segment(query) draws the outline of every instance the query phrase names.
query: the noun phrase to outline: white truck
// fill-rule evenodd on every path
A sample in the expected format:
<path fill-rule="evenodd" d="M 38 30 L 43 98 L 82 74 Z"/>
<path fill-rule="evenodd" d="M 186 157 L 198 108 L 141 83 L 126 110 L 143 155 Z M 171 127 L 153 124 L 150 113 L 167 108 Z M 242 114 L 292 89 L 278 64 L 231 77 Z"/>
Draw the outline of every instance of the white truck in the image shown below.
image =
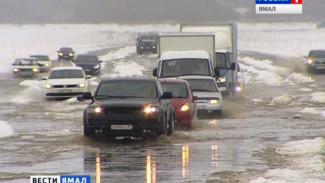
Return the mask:
<path fill-rule="evenodd" d="M 215 72 L 212 64 L 212 60 L 215 60 L 214 34 L 210 33 L 160 33 L 159 36 L 158 56 L 159 58 L 158 67 L 153 70 L 153 76 L 157 76 L 159 78 L 175 77 L 187 75 L 198 75 L 215 76 Z"/>
<path fill-rule="evenodd" d="M 223 94 L 228 94 L 239 91 L 243 88 L 243 83 L 237 79 L 244 76 L 239 76 L 238 72 L 239 66 L 237 60 L 237 27 L 235 23 L 221 23 L 217 24 L 186 24 L 180 25 L 180 32 L 207 32 L 215 34 L 215 56 L 213 62 L 214 69 L 216 69 L 216 73 L 219 74 L 217 82 Z"/>

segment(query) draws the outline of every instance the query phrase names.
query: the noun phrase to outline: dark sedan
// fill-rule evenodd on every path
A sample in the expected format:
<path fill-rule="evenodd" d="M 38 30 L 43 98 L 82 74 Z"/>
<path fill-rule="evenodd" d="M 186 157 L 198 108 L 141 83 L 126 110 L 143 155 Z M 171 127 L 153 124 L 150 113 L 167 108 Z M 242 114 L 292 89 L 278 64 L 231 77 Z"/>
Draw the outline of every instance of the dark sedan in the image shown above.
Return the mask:
<path fill-rule="evenodd" d="M 72 48 L 68 47 L 62 47 L 58 52 L 57 50 L 58 54 L 58 59 L 59 61 L 63 59 L 66 60 L 72 60 L 74 56 L 75 52 Z"/>
<path fill-rule="evenodd" d="M 90 92 L 83 95 L 83 99 L 92 99 L 92 102 L 85 108 L 83 118 L 84 136 L 92 136 L 96 134 L 102 134 L 114 137 L 122 136 L 135 137 L 139 137 L 147 135 L 171 135 L 174 127 L 174 110 L 170 101 L 172 97 L 172 93 L 168 92 L 164 92 L 160 82 L 156 78 L 140 77 L 120 77 L 116 78 L 103 79 L 99 84 L 93 97 Z"/>
<path fill-rule="evenodd" d="M 101 62 L 96 55 L 77 55 L 75 60 L 74 61 L 75 65 L 83 68 L 83 69 L 86 74 L 93 75 L 99 75 L 101 72 Z"/>

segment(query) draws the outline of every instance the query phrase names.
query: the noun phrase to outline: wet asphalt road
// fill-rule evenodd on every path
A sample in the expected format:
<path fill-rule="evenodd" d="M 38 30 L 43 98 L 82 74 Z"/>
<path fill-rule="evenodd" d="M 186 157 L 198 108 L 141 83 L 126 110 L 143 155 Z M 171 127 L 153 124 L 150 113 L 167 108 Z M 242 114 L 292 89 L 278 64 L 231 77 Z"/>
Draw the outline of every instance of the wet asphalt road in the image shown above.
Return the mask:
<path fill-rule="evenodd" d="M 0 139 L 0 182 L 29 182 L 29 175 L 91 174 L 92 182 L 205 182 L 229 182 L 229 178 L 224 180 L 216 175 L 222 171 L 234 176 L 231 182 L 235 182 L 237 173 L 248 173 L 247 178 L 258 176 L 262 172 L 281 164 L 269 157 L 275 154 L 267 154 L 267 149 L 274 149 L 285 142 L 323 136 L 325 131 L 325 125 L 323 116 L 306 115 L 296 115 L 305 106 L 322 107 L 308 102 L 308 94 L 298 90 L 296 86 L 268 86 L 262 83 L 248 83 L 242 94 L 225 97 L 224 115 L 217 119 L 196 121 L 191 130 L 183 130 L 179 129 L 170 137 L 162 136 L 154 139 L 148 138 L 137 140 L 108 140 L 104 138 L 87 139 L 82 136 L 82 112 L 88 101 L 79 102 L 73 99 L 60 101 L 48 101 L 44 99 L 40 78 L 13 78 L 11 74 L 3 74 L 0 79 L 1 89 L 0 109 L 1 119 L 9 124 L 15 132 L 13 136 Z M 111 73 L 115 64 L 121 62 L 132 61 L 146 67 L 144 74 L 148 75 L 156 64 L 153 55 L 138 55 L 134 53 L 126 57 L 105 62 L 106 67 L 102 73 Z M 299 97 L 293 105 L 269 106 L 269 101 L 274 97 L 285 93 Z M 315 80 L 314 87 L 302 82 L 298 87 L 312 87 L 316 91 L 321 91 L 324 86 L 324 74 L 314 74 L 310 76 Z M 28 80 L 36 81 L 34 87 L 18 85 L 22 82 Z M 270 56 L 254 53 L 246 53 L 252 57 L 261 58 Z M 261 98 L 264 102 L 254 105 L 251 100 L 255 98 Z M 100 78 L 93 78 L 92 82 L 94 90 Z M 308 74 L 301 68 L 298 72 Z M 108 49 L 107 54 L 116 51 Z M 293 59 L 291 58 L 275 58 L 279 59 Z M 240 180 L 245 183 L 245 177 Z"/>

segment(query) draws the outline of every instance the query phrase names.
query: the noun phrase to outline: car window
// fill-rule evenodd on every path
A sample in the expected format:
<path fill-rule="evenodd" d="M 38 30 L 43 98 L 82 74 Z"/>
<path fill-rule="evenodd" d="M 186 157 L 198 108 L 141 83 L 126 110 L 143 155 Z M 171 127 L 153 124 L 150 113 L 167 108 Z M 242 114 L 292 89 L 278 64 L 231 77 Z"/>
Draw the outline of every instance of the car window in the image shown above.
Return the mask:
<path fill-rule="evenodd" d="M 151 81 L 144 81 L 124 80 L 117 80 L 119 81 L 114 81 L 104 82 L 100 84 L 96 93 L 96 96 L 101 97 L 99 96 L 119 97 L 150 98 L 157 98 L 157 91 L 155 82 Z"/>
<path fill-rule="evenodd" d="M 64 70 L 54 70 L 50 73 L 49 78 L 50 79 L 60 79 L 77 78 L 84 78 L 84 73 L 80 70 L 72 70 L 66 69 Z"/>
<path fill-rule="evenodd" d="M 187 87 L 185 83 L 178 83 L 166 82 L 162 82 L 162 85 L 165 92 L 172 92 L 174 98 L 188 98 L 188 94 Z"/>
<path fill-rule="evenodd" d="M 216 92 L 218 92 L 218 89 L 214 80 L 212 79 L 186 79 L 189 83 L 190 87 L 192 91 L 192 92 L 199 91 Z"/>
<path fill-rule="evenodd" d="M 191 75 L 195 74 L 202 75 L 210 75 L 210 71 L 208 65 L 208 60 L 204 59 L 180 59 L 178 60 L 175 59 L 171 60 L 165 60 L 162 64 L 162 77 L 174 77 L 184 75 Z"/>
<path fill-rule="evenodd" d="M 311 51 L 309 56 L 312 57 L 321 58 L 325 58 L 325 51 Z"/>
<path fill-rule="evenodd" d="M 25 66 L 30 65 L 36 65 L 37 63 L 37 61 L 33 60 L 29 60 L 25 59 L 27 60 L 23 59 L 19 59 L 21 60 L 16 60 L 16 64 L 24 66 L 22 65 L 27 65 Z"/>
<path fill-rule="evenodd" d="M 73 52 L 73 49 L 71 48 L 61 48 L 60 51 L 67 52 Z"/>
<path fill-rule="evenodd" d="M 76 60 L 76 62 L 97 62 L 98 60 L 96 56 L 78 56 Z"/>

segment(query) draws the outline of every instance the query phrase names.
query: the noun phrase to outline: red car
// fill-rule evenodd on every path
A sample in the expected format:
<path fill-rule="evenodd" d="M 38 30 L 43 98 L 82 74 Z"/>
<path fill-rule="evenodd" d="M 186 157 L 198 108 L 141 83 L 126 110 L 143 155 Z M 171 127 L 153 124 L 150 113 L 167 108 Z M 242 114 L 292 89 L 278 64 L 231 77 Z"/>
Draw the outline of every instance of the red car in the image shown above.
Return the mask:
<path fill-rule="evenodd" d="M 191 126 L 192 122 L 195 118 L 195 105 L 194 101 L 196 97 L 192 94 L 191 90 L 187 81 L 186 80 L 174 79 L 160 79 L 160 81 L 162 85 L 165 92 L 171 92 L 173 93 L 173 97 L 174 98 L 170 99 L 174 109 L 176 124 L 180 126 L 184 126 L 189 127 Z"/>

